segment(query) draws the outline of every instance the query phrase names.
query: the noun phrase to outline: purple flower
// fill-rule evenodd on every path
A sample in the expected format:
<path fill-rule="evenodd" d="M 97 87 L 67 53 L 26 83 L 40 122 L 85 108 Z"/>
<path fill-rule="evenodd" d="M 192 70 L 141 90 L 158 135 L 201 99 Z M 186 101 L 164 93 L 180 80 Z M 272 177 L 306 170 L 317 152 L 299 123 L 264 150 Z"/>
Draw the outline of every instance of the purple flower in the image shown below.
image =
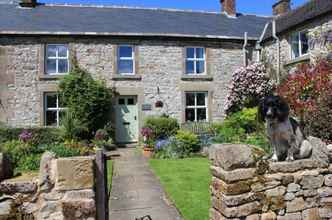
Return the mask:
<path fill-rule="evenodd" d="M 32 140 L 33 136 L 32 133 L 27 130 L 23 130 L 20 134 L 19 136 L 19 140 L 25 143 L 31 140 Z"/>
<path fill-rule="evenodd" d="M 146 138 L 148 139 L 152 137 L 153 136 L 153 132 L 152 129 L 148 128 L 142 128 L 141 131 L 141 135 Z"/>
<path fill-rule="evenodd" d="M 162 150 L 164 148 L 171 143 L 170 142 L 168 139 L 163 139 L 161 140 L 157 140 L 156 143 L 155 148 L 158 152 L 158 150 Z"/>

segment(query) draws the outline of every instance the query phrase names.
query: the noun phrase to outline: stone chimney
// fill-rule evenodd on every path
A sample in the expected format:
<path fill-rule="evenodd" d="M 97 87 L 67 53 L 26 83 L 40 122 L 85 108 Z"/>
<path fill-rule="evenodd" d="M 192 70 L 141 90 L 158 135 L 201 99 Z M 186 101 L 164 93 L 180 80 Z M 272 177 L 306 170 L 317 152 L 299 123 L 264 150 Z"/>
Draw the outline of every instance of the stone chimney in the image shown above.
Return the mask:
<path fill-rule="evenodd" d="M 222 12 L 225 12 L 227 15 L 232 16 L 236 16 L 236 0 L 220 0 L 222 7 Z"/>
<path fill-rule="evenodd" d="M 19 4 L 20 4 L 21 7 L 36 7 L 37 5 L 37 0 L 21 0 Z"/>
<path fill-rule="evenodd" d="M 273 15 L 276 16 L 284 14 L 290 11 L 291 9 L 291 0 L 277 0 L 279 1 L 275 3 L 272 7 L 273 11 Z"/>

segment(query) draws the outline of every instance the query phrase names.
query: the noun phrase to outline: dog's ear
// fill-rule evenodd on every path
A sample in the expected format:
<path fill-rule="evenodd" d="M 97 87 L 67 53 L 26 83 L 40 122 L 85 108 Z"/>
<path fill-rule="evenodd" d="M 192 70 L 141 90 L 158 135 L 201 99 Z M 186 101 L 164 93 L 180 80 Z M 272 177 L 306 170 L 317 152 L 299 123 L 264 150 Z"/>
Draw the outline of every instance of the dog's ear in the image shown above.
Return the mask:
<path fill-rule="evenodd" d="M 290 111 L 289 105 L 288 104 L 285 99 L 281 98 L 283 97 L 278 97 L 278 106 L 277 110 L 278 112 L 277 116 L 279 121 L 281 122 L 287 119 L 289 115 Z"/>
<path fill-rule="evenodd" d="M 265 99 L 261 99 L 258 106 L 258 111 L 257 118 L 259 122 L 265 122 Z"/>

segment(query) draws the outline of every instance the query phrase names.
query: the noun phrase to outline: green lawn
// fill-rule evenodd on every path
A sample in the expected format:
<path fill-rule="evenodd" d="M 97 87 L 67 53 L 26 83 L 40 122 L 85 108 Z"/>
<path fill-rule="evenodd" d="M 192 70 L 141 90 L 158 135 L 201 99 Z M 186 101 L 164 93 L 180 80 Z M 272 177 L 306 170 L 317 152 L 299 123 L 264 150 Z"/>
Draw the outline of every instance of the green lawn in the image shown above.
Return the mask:
<path fill-rule="evenodd" d="M 209 168 L 209 161 L 205 158 L 189 158 L 191 159 L 175 160 L 170 160 L 150 159 L 150 165 L 155 173 L 160 179 L 162 185 L 169 196 L 181 213 L 185 220 L 208 220 L 209 218 L 208 212 L 210 205 L 210 199 L 209 186 L 211 179 Z"/>
<path fill-rule="evenodd" d="M 112 160 L 108 160 L 107 163 L 107 174 L 108 172 L 107 177 L 108 181 L 109 191 L 111 191 L 112 180 L 113 170 L 113 164 Z"/>

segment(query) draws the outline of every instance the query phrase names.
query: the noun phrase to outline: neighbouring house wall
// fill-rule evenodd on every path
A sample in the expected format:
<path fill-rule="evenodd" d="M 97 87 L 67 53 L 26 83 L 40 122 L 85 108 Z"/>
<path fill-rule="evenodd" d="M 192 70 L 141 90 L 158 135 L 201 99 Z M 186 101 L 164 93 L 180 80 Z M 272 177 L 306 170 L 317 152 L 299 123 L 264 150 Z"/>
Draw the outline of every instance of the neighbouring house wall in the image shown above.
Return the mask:
<path fill-rule="evenodd" d="M 298 27 L 293 28 L 289 31 L 278 36 L 280 40 L 280 58 L 281 74 L 284 75 L 292 71 L 292 70 L 297 64 L 305 62 L 314 62 L 321 57 L 325 57 L 331 53 L 332 49 L 332 44 L 331 39 L 326 38 L 326 36 L 331 36 L 332 32 L 332 14 L 317 18 L 314 20 L 306 23 Z M 308 56 L 300 57 L 293 60 L 291 58 L 291 51 L 290 47 L 289 40 L 291 34 L 297 31 L 301 31 L 304 30 L 308 30 L 309 34 L 309 41 L 310 47 Z M 272 67 L 275 71 L 277 67 L 277 44 L 273 39 L 263 43 L 262 55 L 261 59 Z M 274 73 L 271 74 L 274 76 Z"/>
<path fill-rule="evenodd" d="M 331 153 L 321 154 L 324 148 L 329 149 L 318 138 L 311 138 L 310 140 L 318 151 L 314 151 L 312 158 L 287 162 L 272 162 L 261 160 L 257 160 L 257 148 L 245 145 L 234 145 L 226 144 L 213 146 L 210 152 L 212 179 L 210 188 L 212 197 L 212 206 L 210 210 L 210 220 L 278 220 L 327 220 L 332 218 L 332 166 Z M 330 162 L 327 156 L 330 154 Z"/>
<path fill-rule="evenodd" d="M 92 220 L 96 219 L 95 173 L 95 157 L 77 157 L 56 159 L 52 153 L 46 151 L 42 158 L 39 176 L 33 177 L 29 175 L 0 182 L 0 219 L 36 219 L 40 220 L 45 219 L 64 220 L 85 219 Z"/>
<path fill-rule="evenodd" d="M 122 95 L 139 95 L 139 110 L 142 104 L 152 104 L 152 111 L 140 112 L 140 122 L 147 115 L 152 115 L 165 113 L 182 121 L 184 120 L 183 109 L 183 99 L 184 91 L 209 91 L 210 119 L 214 121 L 222 120 L 224 116 L 223 106 L 225 101 L 228 86 L 233 71 L 243 64 L 242 42 L 225 42 L 177 40 L 149 40 L 101 38 L 45 37 L 11 37 L 0 37 L 0 51 L 6 51 L 4 56 L 0 54 L 0 77 L 7 76 L 9 79 L 0 84 L 1 99 L 5 106 L 6 112 L 0 109 L 0 119 L 12 126 L 38 126 L 43 125 L 43 92 L 57 91 L 58 80 L 44 76 L 44 48 L 46 43 L 68 43 L 71 56 L 75 56 L 80 66 L 88 71 L 96 78 L 105 80 L 108 86 L 113 88 Z M 207 48 L 207 77 L 192 79 L 184 76 L 184 51 L 186 46 L 201 46 Z M 139 77 L 129 79 L 116 77 L 116 47 L 122 44 L 131 44 L 136 46 L 137 70 Z M 154 103 L 158 100 L 164 101 L 164 109 L 156 109 Z"/>

